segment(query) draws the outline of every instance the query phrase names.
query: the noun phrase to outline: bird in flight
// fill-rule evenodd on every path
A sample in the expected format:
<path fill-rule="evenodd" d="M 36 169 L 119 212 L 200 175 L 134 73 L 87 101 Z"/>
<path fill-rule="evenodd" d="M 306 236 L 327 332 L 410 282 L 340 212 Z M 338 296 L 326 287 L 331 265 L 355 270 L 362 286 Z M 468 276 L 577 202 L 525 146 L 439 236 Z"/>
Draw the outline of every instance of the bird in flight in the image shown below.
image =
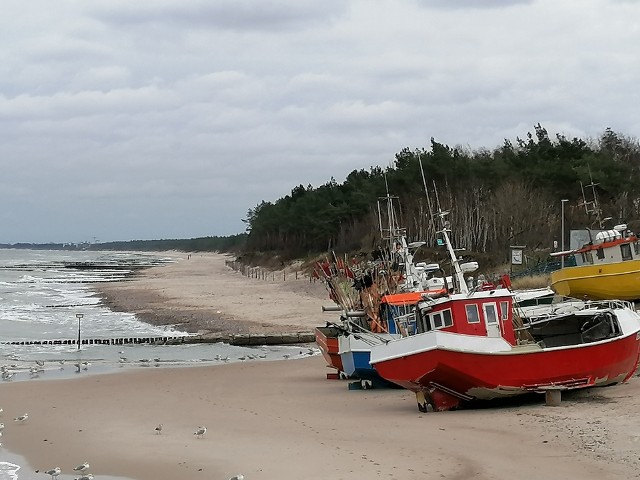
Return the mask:
<path fill-rule="evenodd" d="M 207 430 L 207 428 L 203 426 L 197 428 L 196 432 L 194 432 L 194 436 L 195 435 L 199 438 L 203 438 L 203 437 Z"/>

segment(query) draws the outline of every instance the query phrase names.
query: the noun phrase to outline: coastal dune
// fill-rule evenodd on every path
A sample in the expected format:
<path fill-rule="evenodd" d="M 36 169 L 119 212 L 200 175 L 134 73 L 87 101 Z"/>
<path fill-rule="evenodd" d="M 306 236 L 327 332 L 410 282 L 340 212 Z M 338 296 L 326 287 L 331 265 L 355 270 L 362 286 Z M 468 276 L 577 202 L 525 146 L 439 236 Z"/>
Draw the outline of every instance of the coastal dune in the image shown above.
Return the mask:
<path fill-rule="evenodd" d="M 638 458 L 640 383 L 635 375 L 628 384 L 567 394 L 559 407 L 546 406 L 540 396 L 468 410 L 419 414 L 413 393 L 397 389 L 349 390 L 346 380 L 326 380 L 327 367 L 321 355 L 296 360 L 257 361 L 200 367 L 170 368 L 146 368 L 66 380 L 7 382 L 0 384 L 1 420 L 6 426 L 2 440 L 5 447 L 26 457 L 32 468 L 41 472 L 60 465 L 63 474 L 74 474 L 71 468 L 87 460 L 94 475 L 115 475 L 137 480 L 166 479 L 227 479 L 242 472 L 246 480 L 354 479 L 571 479 L 634 478 L 640 466 Z M 310 328 L 327 320 L 318 310 L 327 303 L 325 291 L 307 280 L 293 286 L 247 278 L 226 268 L 221 255 L 192 256 L 170 265 L 146 270 L 131 281 L 109 285 L 106 295 L 115 307 L 161 312 L 156 317 L 206 331 Z M 181 317 L 180 311 L 203 313 L 195 322 Z M 24 424 L 13 423 L 12 418 L 28 411 L 30 417 Z M 208 428 L 202 439 L 194 434 L 200 425 Z M 160 422 L 164 426 L 159 434 L 154 430 Z"/>

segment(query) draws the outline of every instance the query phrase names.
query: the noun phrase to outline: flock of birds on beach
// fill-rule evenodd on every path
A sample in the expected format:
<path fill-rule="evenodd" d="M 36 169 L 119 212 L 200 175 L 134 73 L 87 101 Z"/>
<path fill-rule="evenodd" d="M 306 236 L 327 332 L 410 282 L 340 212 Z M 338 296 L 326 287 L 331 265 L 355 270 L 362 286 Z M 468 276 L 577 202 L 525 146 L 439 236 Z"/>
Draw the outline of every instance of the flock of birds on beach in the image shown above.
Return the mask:
<path fill-rule="evenodd" d="M 16 373 L 26 370 L 24 367 L 14 363 L 10 365 L 0 365 L 0 376 L 4 382 L 12 379 Z M 31 378 L 36 378 L 41 374 L 45 372 L 45 362 L 42 360 L 35 360 L 35 365 L 30 367 L 27 370 Z M 87 361 L 73 363 L 78 373 L 82 370 L 87 370 L 91 363 Z M 57 360 L 56 363 L 60 365 L 60 370 L 64 369 L 65 360 Z"/>
<path fill-rule="evenodd" d="M 0 378 L 4 381 L 11 381 L 16 373 L 24 371 L 28 372 L 31 378 L 37 378 L 45 372 L 45 361 L 41 360 L 35 360 L 35 365 L 27 368 L 16 363 L 8 365 L 0 365 Z M 267 353 L 263 352 L 246 354 L 236 357 L 236 360 L 243 362 L 253 360 L 260 360 L 267 359 Z M 76 369 L 76 373 L 88 370 L 91 363 L 87 361 L 73 363 Z M 151 359 L 144 358 L 137 360 L 137 363 L 144 365 L 149 365 L 154 362 L 156 366 L 163 360 L 159 357 Z M 217 362 L 229 363 L 231 360 L 231 356 L 223 356 L 217 353 L 213 360 Z M 307 350 L 300 350 L 298 356 L 314 355 L 319 351 L 309 347 Z M 123 356 L 124 351 L 119 351 L 120 356 L 118 360 L 119 364 L 132 363 L 126 356 Z M 60 370 L 64 370 L 66 360 L 62 359 L 49 362 L 59 365 Z M 282 358 L 286 360 L 292 357 L 291 353 L 282 354 Z M 17 361 L 18 357 L 9 357 Z"/>
<path fill-rule="evenodd" d="M 0 365 L 0 376 L 3 381 L 9 381 L 21 368 L 18 364 Z M 90 467 L 89 463 L 85 462 L 73 468 L 73 471 L 81 475 L 74 480 L 93 480 L 93 474 L 88 472 Z M 45 371 L 45 362 L 41 360 L 35 360 L 35 365 L 29 368 L 28 371 L 31 377 L 35 378 Z M 266 359 L 268 354 L 264 353 L 248 354 L 237 357 L 239 361 Z M 63 470 L 59 466 L 43 472 L 51 477 L 51 480 L 56 480 Z M 85 361 L 83 362 L 75 362 L 74 365 L 78 373 L 82 370 L 86 371 L 92 363 Z M 203 426 L 198 426 L 193 434 L 197 438 L 202 439 L 207 431 L 207 427 Z M 24 423 L 28 418 L 28 413 L 18 416 L 13 419 L 16 423 Z M 300 356 L 307 355 L 313 355 L 318 352 L 312 348 L 308 348 L 306 352 L 302 350 L 298 351 Z M 218 354 L 213 358 L 217 361 L 221 361 L 227 363 L 231 361 L 229 356 L 222 357 Z M 155 427 L 155 434 L 162 434 L 164 425 L 161 423 Z M 244 474 L 238 474 L 227 480 L 244 480 Z M 127 363 L 129 360 L 124 356 L 119 356 L 119 363 Z M 65 364 L 65 360 L 56 360 L 62 370 Z M 2 436 L 5 425 L 0 422 L 0 438 Z M 151 359 L 142 359 L 138 361 L 143 364 L 150 363 Z M 292 354 L 282 354 L 283 359 L 289 359 Z M 152 360 L 157 363 L 161 361 L 160 357 Z M 0 408 L 0 417 L 4 410 Z M 118 352 L 122 355 L 124 351 Z"/>
<path fill-rule="evenodd" d="M 73 468 L 73 471 L 81 475 L 74 480 L 93 480 L 94 476 L 93 474 L 89 472 L 90 466 L 89 462 L 85 462 Z M 51 480 L 56 480 L 58 476 L 62 473 L 62 469 L 58 466 L 43 472 L 51 477 Z M 198 426 L 193 434 L 198 438 L 203 438 L 207 431 L 206 426 Z M 21 414 L 13 419 L 15 423 L 25 423 L 29 417 L 28 413 Z M 228 479 L 231 480 L 244 480 L 244 474 L 238 474 Z M 161 422 L 155 429 L 155 434 L 161 434 L 163 429 L 163 425 Z M 0 437 L 2 437 L 5 424 L 0 421 Z M 0 416 L 4 414 L 4 409 L 0 407 Z M 36 474 L 40 471 L 36 470 Z M 3 445 L 0 442 L 0 447 Z"/>

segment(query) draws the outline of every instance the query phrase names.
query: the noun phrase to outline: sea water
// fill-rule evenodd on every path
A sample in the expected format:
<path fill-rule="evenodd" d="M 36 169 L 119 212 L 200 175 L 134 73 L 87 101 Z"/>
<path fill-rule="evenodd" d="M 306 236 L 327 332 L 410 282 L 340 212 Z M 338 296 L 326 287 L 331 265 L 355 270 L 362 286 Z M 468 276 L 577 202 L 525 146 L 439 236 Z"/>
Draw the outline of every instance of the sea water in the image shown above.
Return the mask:
<path fill-rule="evenodd" d="M 132 313 L 114 312 L 105 307 L 92 289 L 93 283 L 126 281 L 136 269 L 161 265 L 177 261 L 171 254 L 157 253 L 79 251 L 53 251 L 18 249 L 0 249 L 0 368 L 2 372 L 0 383 L 20 381 L 37 381 L 68 378 L 133 368 L 153 368 L 218 364 L 229 362 L 292 359 L 320 353 L 311 346 L 270 346 L 246 347 L 229 345 L 224 343 L 163 345 L 141 344 L 110 345 L 96 344 L 61 344 L 55 345 L 31 343 L 53 340 L 75 340 L 80 332 L 81 339 L 100 339 L 146 337 L 178 337 L 191 335 L 175 326 L 154 326 L 141 321 Z M 23 458 L 0 447 L 0 480 L 29 480 L 43 477 L 26 464 Z M 96 476 L 96 480 L 108 480 L 116 477 Z M 65 475 L 59 475 L 58 480 L 65 480 Z"/>

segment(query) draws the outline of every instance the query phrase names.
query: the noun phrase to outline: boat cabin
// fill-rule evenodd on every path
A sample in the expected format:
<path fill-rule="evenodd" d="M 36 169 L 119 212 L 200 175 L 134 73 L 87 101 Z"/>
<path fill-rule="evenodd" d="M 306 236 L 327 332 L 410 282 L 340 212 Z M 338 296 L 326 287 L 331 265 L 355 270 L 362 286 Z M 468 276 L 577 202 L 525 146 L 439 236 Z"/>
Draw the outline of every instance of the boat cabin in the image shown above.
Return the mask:
<path fill-rule="evenodd" d="M 616 225 L 613 229 L 600 231 L 596 234 L 592 241 L 574 252 L 574 258 L 577 266 L 605 264 L 622 262 L 636 259 L 640 259 L 640 242 L 634 233 L 629 231 L 626 224 Z"/>
<path fill-rule="evenodd" d="M 439 299 L 426 298 L 418 302 L 416 309 L 416 334 L 439 330 L 448 332 L 474 336 L 493 337 L 502 337 L 512 345 L 517 345 L 513 322 L 513 300 L 511 292 L 505 289 L 496 289 L 474 293 L 471 297 L 462 293 Z"/>

